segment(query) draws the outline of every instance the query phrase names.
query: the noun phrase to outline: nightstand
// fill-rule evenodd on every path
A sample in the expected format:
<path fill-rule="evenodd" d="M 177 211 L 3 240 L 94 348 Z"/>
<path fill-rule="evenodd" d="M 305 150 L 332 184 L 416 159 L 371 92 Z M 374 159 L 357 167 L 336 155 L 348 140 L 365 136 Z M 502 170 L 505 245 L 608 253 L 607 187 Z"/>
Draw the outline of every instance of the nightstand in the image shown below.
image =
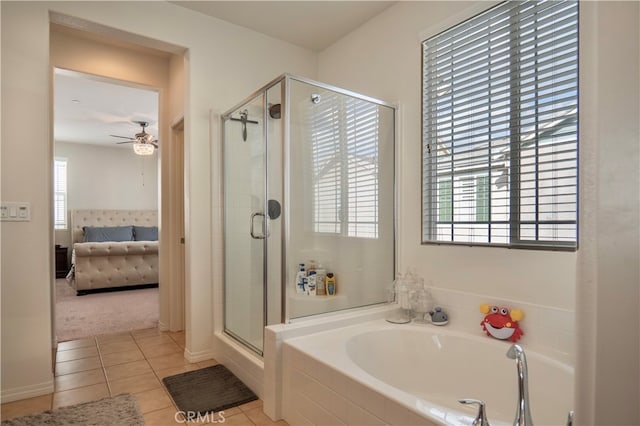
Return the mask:
<path fill-rule="evenodd" d="M 56 278 L 65 278 L 68 272 L 68 265 L 67 254 L 68 250 L 67 247 L 62 247 L 56 244 L 55 251 L 55 264 Z"/>

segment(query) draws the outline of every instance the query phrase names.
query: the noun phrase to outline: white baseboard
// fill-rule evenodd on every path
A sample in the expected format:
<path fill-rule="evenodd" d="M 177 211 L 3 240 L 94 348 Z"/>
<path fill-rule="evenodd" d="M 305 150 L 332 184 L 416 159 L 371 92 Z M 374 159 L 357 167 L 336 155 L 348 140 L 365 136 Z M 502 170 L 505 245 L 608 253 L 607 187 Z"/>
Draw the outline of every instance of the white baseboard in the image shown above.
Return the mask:
<path fill-rule="evenodd" d="M 211 350 L 205 350 L 197 352 L 191 352 L 187 349 L 185 349 L 184 354 L 185 359 L 191 363 L 192 363 L 214 359 L 214 352 Z"/>
<path fill-rule="evenodd" d="M 0 393 L 0 401 L 4 403 L 35 397 L 52 393 L 54 392 L 54 382 L 53 378 L 45 382 L 32 385 L 8 389 L 3 389 Z"/>

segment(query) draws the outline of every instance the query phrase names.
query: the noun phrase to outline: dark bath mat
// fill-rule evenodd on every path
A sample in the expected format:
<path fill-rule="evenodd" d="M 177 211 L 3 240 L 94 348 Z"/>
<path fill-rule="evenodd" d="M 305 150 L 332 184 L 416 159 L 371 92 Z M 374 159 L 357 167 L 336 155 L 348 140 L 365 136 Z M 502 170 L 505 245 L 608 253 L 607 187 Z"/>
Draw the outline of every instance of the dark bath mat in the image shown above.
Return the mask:
<path fill-rule="evenodd" d="M 230 371 L 221 364 L 164 378 L 163 381 L 177 406 L 189 418 L 195 418 L 198 413 L 202 415 L 211 412 L 217 412 L 258 399 L 256 395 Z"/>

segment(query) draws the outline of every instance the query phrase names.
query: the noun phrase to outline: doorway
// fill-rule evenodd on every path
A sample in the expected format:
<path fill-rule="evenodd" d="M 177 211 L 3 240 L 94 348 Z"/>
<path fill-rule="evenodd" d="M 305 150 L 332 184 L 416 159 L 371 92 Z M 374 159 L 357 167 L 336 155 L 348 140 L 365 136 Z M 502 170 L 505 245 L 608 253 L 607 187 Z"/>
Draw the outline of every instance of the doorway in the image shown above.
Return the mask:
<path fill-rule="evenodd" d="M 152 88 L 56 67 L 54 71 L 54 233 L 57 262 L 55 287 L 56 301 L 54 305 L 57 341 L 63 341 L 134 329 L 157 327 L 159 318 L 158 224 L 159 196 L 159 168 L 158 141 L 159 91 Z M 96 254 L 108 242 L 110 255 Z M 126 253 L 118 250 L 125 247 Z"/>
<path fill-rule="evenodd" d="M 176 291 L 171 289 L 177 275 L 185 276 L 183 272 L 175 272 L 176 265 L 184 272 L 184 255 L 180 257 L 178 262 L 169 262 L 174 251 L 170 249 L 169 243 L 176 240 L 173 229 L 184 228 L 185 225 L 173 226 L 176 212 L 184 211 L 183 194 L 179 202 L 170 204 L 178 207 L 171 208 L 168 201 L 171 184 L 175 178 L 175 168 L 170 165 L 174 155 L 171 151 L 172 137 L 171 123 L 176 123 L 171 117 L 183 117 L 184 51 L 173 49 L 162 51 L 127 42 L 127 35 L 122 34 L 122 38 L 112 39 L 102 37 L 98 38 L 90 32 L 52 23 L 50 38 L 50 55 L 52 66 L 84 73 L 89 75 L 112 79 L 124 84 L 154 89 L 159 93 L 157 127 L 152 133 L 159 141 L 159 150 L 154 156 L 154 166 L 158 171 L 158 182 L 151 184 L 148 179 L 148 170 L 144 171 L 145 185 L 154 185 L 159 196 L 158 215 L 160 255 L 164 259 L 160 263 L 160 286 L 159 297 L 161 330 L 177 331 L 184 328 L 184 320 L 177 322 L 168 318 L 183 318 L 186 313 L 184 305 L 184 290 Z M 116 113 L 102 117 L 109 120 L 118 121 Z M 181 149 L 178 161 L 183 162 L 185 157 Z M 108 132 L 116 135 L 127 136 L 121 132 Z M 119 168 L 113 168 L 112 172 L 116 174 Z M 178 219 L 184 222 L 184 214 Z M 185 232 L 179 232 L 178 240 Z M 180 311 L 179 315 L 171 314 L 175 311 Z M 174 304 L 182 304 L 177 309 Z M 52 324 L 55 330 L 55 318 Z M 181 180 L 184 173 L 179 173 Z M 184 289 L 184 278 L 181 285 Z M 52 304 L 55 310 L 55 299 Z M 179 293 L 177 298 L 171 298 Z"/>

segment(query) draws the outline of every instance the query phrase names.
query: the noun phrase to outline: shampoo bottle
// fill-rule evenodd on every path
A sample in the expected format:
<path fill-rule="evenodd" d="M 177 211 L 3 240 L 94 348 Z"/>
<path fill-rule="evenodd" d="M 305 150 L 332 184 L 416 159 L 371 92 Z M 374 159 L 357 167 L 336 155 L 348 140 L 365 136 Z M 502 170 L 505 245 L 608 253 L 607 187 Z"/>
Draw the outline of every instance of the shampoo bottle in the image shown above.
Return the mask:
<path fill-rule="evenodd" d="M 297 274 L 296 275 L 296 293 L 299 294 L 305 294 L 306 292 L 306 285 L 305 287 L 306 275 L 305 267 L 304 263 L 300 263 L 302 264 L 299 264 L 299 270 Z"/>
<path fill-rule="evenodd" d="M 317 284 L 316 278 L 316 273 L 315 271 L 311 271 L 307 277 L 308 293 L 311 296 L 316 296 L 317 290 L 316 292 Z"/>
<path fill-rule="evenodd" d="M 336 294 L 337 290 L 336 283 L 336 279 L 333 273 L 327 273 L 326 278 L 326 294 L 330 296 L 332 296 Z"/>
<path fill-rule="evenodd" d="M 316 296 L 326 296 L 326 270 L 319 263 L 315 270 L 316 274 Z"/>
<path fill-rule="evenodd" d="M 309 260 L 306 270 L 307 270 L 307 275 L 311 273 L 311 271 L 315 271 L 316 269 L 315 260 Z"/>

